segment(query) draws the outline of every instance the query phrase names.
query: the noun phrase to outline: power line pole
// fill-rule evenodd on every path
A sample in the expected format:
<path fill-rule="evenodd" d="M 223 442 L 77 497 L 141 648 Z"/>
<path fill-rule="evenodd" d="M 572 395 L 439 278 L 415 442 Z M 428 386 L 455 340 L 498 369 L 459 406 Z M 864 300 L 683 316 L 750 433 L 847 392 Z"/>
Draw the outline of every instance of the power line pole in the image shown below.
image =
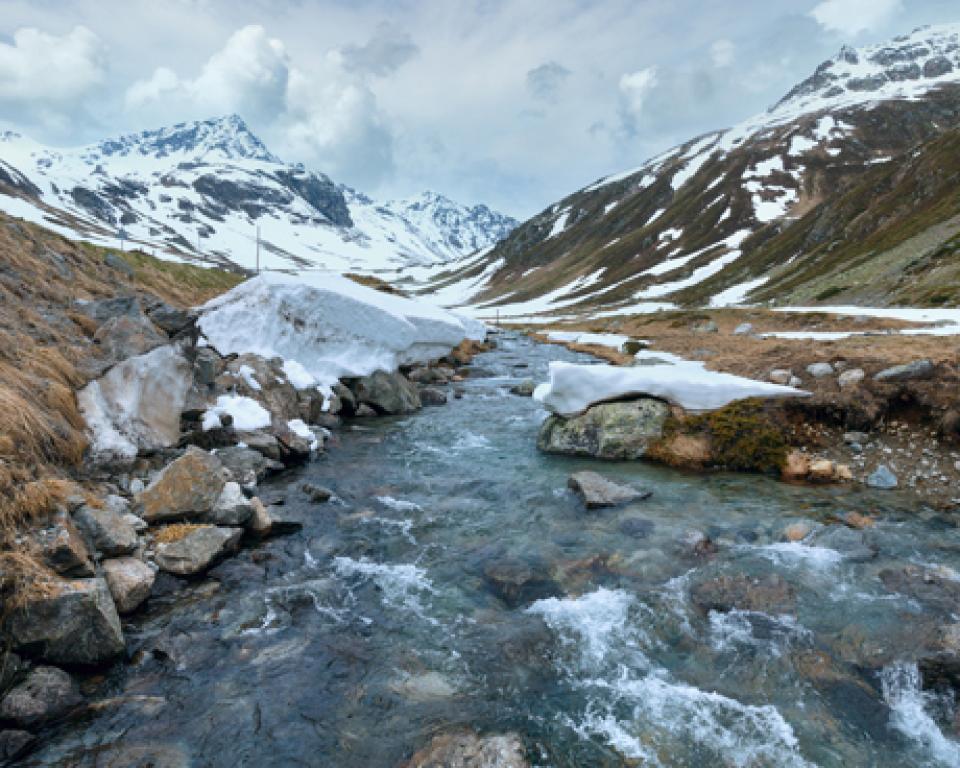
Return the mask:
<path fill-rule="evenodd" d="M 256 249 L 256 272 L 258 276 L 260 272 L 260 227 L 258 224 L 257 228 Z"/>

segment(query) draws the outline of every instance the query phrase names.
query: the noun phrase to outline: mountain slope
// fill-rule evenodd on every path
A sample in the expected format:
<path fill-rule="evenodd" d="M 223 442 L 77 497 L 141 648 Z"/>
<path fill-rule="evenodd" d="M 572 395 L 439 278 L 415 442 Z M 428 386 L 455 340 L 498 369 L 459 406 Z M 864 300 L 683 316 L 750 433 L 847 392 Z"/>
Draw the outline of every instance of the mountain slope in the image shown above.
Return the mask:
<path fill-rule="evenodd" d="M 887 44 L 857 50 L 845 47 L 767 112 L 728 130 L 703 135 L 648 161 L 643 166 L 597 181 L 557 203 L 522 225 L 483 258 L 432 286 L 452 292 L 455 285 L 477 283 L 473 302 L 501 315 L 630 313 L 673 305 L 726 305 L 748 300 L 914 302 L 933 303 L 960 299 L 960 291 L 947 256 L 956 252 L 958 203 L 955 173 L 960 164 L 955 138 L 960 124 L 960 24 L 918 30 Z M 872 263 L 895 275 L 911 262 L 909 284 L 879 278 L 867 291 L 861 283 L 873 278 Z"/>
<path fill-rule="evenodd" d="M 12 132 L 0 133 L 0 210 L 52 226 L 62 233 L 115 246 L 121 235 L 142 247 L 180 258 L 251 268 L 256 264 L 259 227 L 261 266 L 319 268 L 365 272 L 410 265 L 439 264 L 489 246 L 507 234 L 517 222 L 484 206 L 466 207 L 434 193 L 382 204 L 299 165 L 287 165 L 272 154 L 237 115 L 120 137 L 70 151 L 48 148 Z"/>

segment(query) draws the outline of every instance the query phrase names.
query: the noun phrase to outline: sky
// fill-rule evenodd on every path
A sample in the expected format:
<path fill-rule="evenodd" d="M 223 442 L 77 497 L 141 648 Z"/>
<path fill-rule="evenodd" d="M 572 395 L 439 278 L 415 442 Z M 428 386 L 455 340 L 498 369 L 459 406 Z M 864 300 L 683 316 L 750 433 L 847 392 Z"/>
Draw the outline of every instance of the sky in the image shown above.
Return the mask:
<path fill-rule="evenodd" d="M 922 24 L 960 21 L 956 0 L 441 0 L 72 0 L 0 0 L 0 123 L 50 145 L 75 146 L 126 133 L 231 113 L 239 113 L 274 153 L 380 198 L 404 197 L 431 188 L 463 203 L 483 203 L 522 219 L 602 176 L 635 166 L 659 152 L 709 130 L 726 127 L 768 108 L 844 44 L 862 45 L 885 40 Z"/>

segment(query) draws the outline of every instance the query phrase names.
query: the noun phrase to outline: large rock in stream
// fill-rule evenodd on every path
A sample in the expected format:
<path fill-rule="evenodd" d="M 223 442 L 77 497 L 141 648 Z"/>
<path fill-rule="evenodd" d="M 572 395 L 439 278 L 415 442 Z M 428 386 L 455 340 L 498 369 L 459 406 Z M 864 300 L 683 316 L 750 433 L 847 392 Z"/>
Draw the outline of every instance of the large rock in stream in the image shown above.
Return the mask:
<path fill-rule="evenodd" d="M 389 373 L 382 371 L 377 372 L 359 379 L 353 384 L 352 389 L 358 402 L 370 406 L 378 413 L 390 415 L 413 413 L 421 408 L 421 400 L 417 386 L 399 372 Z"/>
<path fill-rule="evenodd" d="M 125 647 L 118 614 L 106 582 L 101 578 L 59 582 L 39 588 L 30 593 L 25 604 L 11 615 L 7 622 L 7 629 L 13 645 L 53 663 L 91 665 L 108 661 L 123 653 Z"/>
<path fill-rule="evenodd" d="M 651 492 L 637 489 L 612 482 L 596 472 L 588 471 L 581 471 L 571 475 L 568 480 L 568 486 L 581 497 L 587 509 L 595 509 L 615 506 L 650 497 Z"/>
<path fill-rule="evenodd" d="M 417 752 L 404 764 L 403 768 L 529 768 L 522 742 L 517 734 L 479 736 L 469 731 L 436 735 L 427 746 Z"/>
<path fill-rule="evenodd" d="M 155 558 L 158 566 L 163 570 L 181 576 L 191 576 L 205 571 L 225 555 L 236 550 L 242 534 L 242 528 L 228 528 L 204 525 L 205 526 L 184 526 L 183 534 L 175 540 L 163 542 L 157 545 Z"/>
<path fill-rule="evenodd" d="M 545 420 L 538 435 L 537 446 L 542 452 L 588 456 L 605 459 L 638 459 L 645 455 L 651 443 L 661 437 L 664 424 L 670 412 L 669 407 L 664 401 L 651 398 L 641 398 L 636 400 L 597 404 L 582 414 L 567 419 L 553 414 Z"/>

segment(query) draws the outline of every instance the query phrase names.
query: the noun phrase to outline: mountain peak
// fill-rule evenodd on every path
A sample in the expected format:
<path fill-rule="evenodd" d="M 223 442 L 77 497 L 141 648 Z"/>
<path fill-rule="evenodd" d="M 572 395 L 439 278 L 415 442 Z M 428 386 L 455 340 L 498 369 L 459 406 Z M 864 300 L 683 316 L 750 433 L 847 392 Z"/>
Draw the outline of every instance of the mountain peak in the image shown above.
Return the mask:
<path fill-rule="evenodd" d="M 165 128 L 144 131 L 101 142 L 95 146 L 95 151 L 104 156 L 137 156 L 157 158 L 166 158 L 176 155 L 183 155 L 185 160 L 237 160 L 244 159 L 272 163 L 281 162 L 249 128 L 243 119 L 236 113 L 199 121 L 184 122 Z"/>
<path fill-rule="evenodd" d="M 796 86 L 770 110 L 771 114 L 786 112 L 810 112 L 835 106 L 844 106 L 882 99 L 910 99 L 942 84 L 960 81 L 960 23 L 921 27 L 906 35 L 898 36 L 887 42 L 856 48 L 845 44 L 836 56 L 823 62 L 811 76 Z"/>

